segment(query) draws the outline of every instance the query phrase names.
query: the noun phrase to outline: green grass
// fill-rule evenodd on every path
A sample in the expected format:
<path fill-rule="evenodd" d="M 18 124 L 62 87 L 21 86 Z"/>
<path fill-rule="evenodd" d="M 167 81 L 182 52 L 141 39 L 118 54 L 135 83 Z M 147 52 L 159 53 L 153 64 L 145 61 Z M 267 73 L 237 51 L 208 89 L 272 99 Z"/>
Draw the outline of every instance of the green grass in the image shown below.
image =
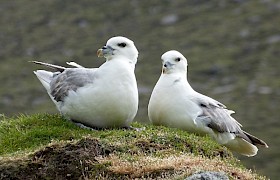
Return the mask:
<path fill-rule="evenodd" d="M 82 129 L 58 115 L 49 115 L 37 114 L 39 115 L 28 116 L 22 115 L 17 118 L 13 118 L 5 119 L 0 122 L 0 155 L 8 154 L 18 152 L 18 151 L 33 150 L 43 145 L 47 145 L 49 143 L 54 140 L 70 140 L 76 138 L 80 138 L 90 132 L 88 131 L 90 130 Z"/>
<path fill-rule="evenodd" d="M 209 157 L 215 156 L 219 154 L 220 150 L 222 154 L 226 150 L 207 137 L 199 137 L 193 134 L 189 134 L 181 130 L 171 129 L 165 127 L 159 126 L 145 125 L 145 130 L 140 132 L 121 129 L 105 130 L 96 131 L 96 130 L 83 129 L 68 121 L 59 115 L 39 114 L 31 116 L 22 115 L 16 118 L 11 118 L 5 119 L 0 122 L 0 155 L 4 155 L 27 150 L 31 151 L 41 146 L 47 145 L 53 141 L 64 141 L 78 139 L 84 136 L 89 135 L 93 137 L 99 138 L 110 144 L 117 142 L 124 145 L 119 147 L 126 151 L 131 147 L 126 146 L 130 142 L 139 141 L 141 138 L 142 143 L 160 144 L 164 146 L 174 146 L 174 148 L 180 152 L 191 152 L 195 154 L 202 154 Z M 133 127 L 143 127 L 143 125 L 134 122 Z M 213 152 L 214 149 L 218 152 Z"/>
<path fill-rule="evenodd" d="M 215 166 L 222 168 L 231 177 L 235 178 L 240 176 L 249 177 L 257 177 L 261 179 L 265 178 L 252 173 L 245 168 L 226 148 L 219 145 L 208 137 L 201 137 L 194 134 L 190 134 L 184 131 L 160 126 L 146 125 L 134 122 L 131 126 L 145 129 L 140 131 L 121 129 L 113 129 L 95 130 L 83 129 L 70 122 L 59 115 L 39 114 L 28 116 L 24 115 L 14 118 L 8 118 L 2 117 L 0 124 L 0 166 L 0 170 L 17 173 L 22 172 L 29 176 L 38 172 L 33 172 L 34 167 L 40 167 L 45 171 L 41 174 L 45 174 L 48 177 L 54 178 L 50 172 L 55 171 L 57 163 L 65 165 L 65 172 L 72 171 L 70 167 L 75 167 L 84 161 L 86 167 L 82 167 L 74 172 L 75 176 L 80 177 L 80 171 L 86 172 L 87 177 L 94 179 L 102 173 L 109 175 L 102 178 L 114 178 L 151 177 L 155 178 L 164 174 L 165 178 L 184 177 L 195 172 L 197 168 L 215 170 Z M 183 165 L 185 159 L 190 159 L 187 163 L 192 163 L 191 170 L 184 169 L 186 165 Z M 86 151 L 93 148 L 93 154 Z M 104 152 L 100 154 L 95 156 L 93 155 L 97 152 Z M 96 150 L 97 146 L 102 150 Z M 20 166 L 12 170 L 10 168 Z M 96 148 L 92 145 L 97 143 Z M 46 166 L 46 162 L 51 163 Z M 169 172 L 171 166 L 173 170 Z M 218 172 L 222 169 L 216 169 Z"/>

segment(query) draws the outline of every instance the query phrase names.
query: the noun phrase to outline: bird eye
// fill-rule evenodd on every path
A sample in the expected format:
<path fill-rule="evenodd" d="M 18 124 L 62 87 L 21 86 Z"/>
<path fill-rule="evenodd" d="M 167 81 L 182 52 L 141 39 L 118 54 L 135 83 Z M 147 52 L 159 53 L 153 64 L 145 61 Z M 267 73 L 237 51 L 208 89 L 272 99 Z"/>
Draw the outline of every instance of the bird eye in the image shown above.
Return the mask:
<path fill-rule="evenodd" d="M 174 60 L 178 62 L 182 59 L 178 57 L 179 58 L 177 58 Z"/>
<path fill-rule="evenodd" d="M 118 46 L 121 47 L 126 47 L 126 43 L 119 43 Z"/>

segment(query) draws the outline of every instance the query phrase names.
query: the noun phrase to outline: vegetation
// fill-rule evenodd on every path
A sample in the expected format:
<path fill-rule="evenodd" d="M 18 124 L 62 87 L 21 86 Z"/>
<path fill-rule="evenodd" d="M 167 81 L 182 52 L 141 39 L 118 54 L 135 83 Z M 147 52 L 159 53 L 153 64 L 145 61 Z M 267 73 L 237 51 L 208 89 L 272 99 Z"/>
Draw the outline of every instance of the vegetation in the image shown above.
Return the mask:
<path fill-rule="evenodd" d="M 133 126 L 146 129 L 141 131 L 118 129 L 98 130 L 82 129 L 58 115 L 37 114 L 30 116 L 22 116 L 13 119 L 9 118 L 5 119 L 0 122 L 0 153 L 1 157 L 0 162 L 0 179 L 20 179 L 24 178 L 31 179 L 80 179 L 94 179 L 98 178 L 103 179 L 111 179 L 152 178 L 175 179 L 182 179 L 200 170 L 211 171 L 223 171 L 230 177 L 236 179 L 267 179 L 258 175 L 243 167 L 239 161 L 224 147 L 222 147 L 207 137 L 200 137 L 193 134 L 189 134 L 184 131 L 163 127 L 134 123 Z"/>
<path fill-rule="evenodd" d="M 133 40 L 140 53 L 136 73 L 140 96 L 140 104 L 136 120 L 140 122 L 148 122 L 147 111 L 147 105 L 152 90 L 160 74 L 161 68 L 160 56 L 166 51 L 172 49 L 178 50 L 186 56 L 189 62 L 189 81 L 196 90 L 214 98 L 225 104 L 237 113 L 233 116 L 244 126 L 244 130 L 266 141 L 271 148 L 265 149 L 260 149 L 257 156 L 251 158 L 239 157 L 244 164 L 273 179 L 279 178 L 280 158 L 279 122 L 280 82 L 279 60 L 280 38 L 279 28 L 280 16 L 280 8 L 278 0 L 257 0 L 253 1 L 241 0 L 208 0 L 156 0 L 152 1 L 148 0 L 90 1 L 86 0 L 74 1 L 36 0 L 38 1 L 23 0 L 19 1 L 1 0 L 0 5 L 1 16 L 0 21 L 0 57 L 1 61 L 0 72 L 0 113 L 10 117 L 20 114 L 47 113 L 57 113 L 54 106 L 44 89 L 31 71 L 42 68 L 26 62 L 33 60 L 39 60 L 64 66 L 66 61 L 74 61 L 86 67 L 97 67 L 105 61 L 96 58 L 96 50 L 104 45 L 111 36 L 122 35 Z"/>

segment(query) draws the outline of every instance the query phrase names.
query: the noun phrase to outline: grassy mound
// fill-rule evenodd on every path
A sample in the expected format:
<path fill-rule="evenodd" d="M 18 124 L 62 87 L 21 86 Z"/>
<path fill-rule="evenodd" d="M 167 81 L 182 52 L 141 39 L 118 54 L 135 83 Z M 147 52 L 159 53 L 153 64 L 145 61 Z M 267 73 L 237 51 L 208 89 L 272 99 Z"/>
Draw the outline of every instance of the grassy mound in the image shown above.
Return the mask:
<path fill-rule="evenodd" d="M 139 131 L 119 129 L 97 131 L 80 128 L 58 115 L 39 114 L 31 116 L 22 116 L 18 118 L 10 119 L 3 118 L 0 122 L 0 179 L 71 179 L 126 179 L 141 178 L 182 179 L 198 171 L 223 171 L 230 177 L 236 179 L 266 179 L 245 168 L 232 155 L 226 148 L 217 144 L 207 137 L 200 137 L 180 130 L 133 123 L 133 127 L 145 127 L 145 130 Z"/>

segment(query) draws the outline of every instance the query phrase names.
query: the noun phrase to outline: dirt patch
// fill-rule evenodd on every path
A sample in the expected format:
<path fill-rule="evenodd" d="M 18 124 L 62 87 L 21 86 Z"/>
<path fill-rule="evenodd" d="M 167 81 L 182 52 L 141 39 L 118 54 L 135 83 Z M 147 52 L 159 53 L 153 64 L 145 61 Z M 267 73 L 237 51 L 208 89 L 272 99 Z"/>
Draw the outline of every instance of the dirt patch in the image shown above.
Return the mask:
<path fill-rule="evenodd" d="M 232 179 L 240 179 L 245 180 L 258 179 L 262 179 L 259 178 L 249 170 L 236 168 L 237 167 L 230 166 L 219 158 L 210 159 L 204 158 L 200 156 L 195 156 L 191 154 L 187 154 L 175 155 L 170 154 L 169 156 L 161 157 L 151 156 L 149 155 L 137 156 L 134 161 L 121 159 L 117 156 L 113 155 L 108 156 L 100 160 L 100 162 L 110 162 L 112 166 L 108 167 L 112 174 L 117 175 L 123 180 L 125 176 L 129 179 L 183 179 L 199 171 L 219 172 L 223 172 L 231 176 Z"/>
<path fill-rule="evenodd" d="M 95 139 L 86 138 L 74 143 L 70 143 L 62 146 L 58 144 L 53 145 L 45 148 L 37 152 L 30 157 L 26 160 L 22 160 L 7 162 L 4 164 L 0 164 L 0 179 L 80 179 L 84 179 L 88 178 L 93 170 L 97 174 L 103 174 L 106 168 L 106 165 L 99 164 L 95 157 L 108 156 L 111 152 L 110 147 L 106 147 L 97 140 Z"/>
<path fill-rule="evenodd" d="M 169 147 L 164 145 L 155 143 L 147 140 L 141 140 L 136 142 L 135 141 L 135 146 L 141 149 L 142 152 L 149 153 L 153 153 L 157 151 L 169 148 Z"/>
<path fill-rule="evenodd" d="M 250 171 L 242 170 L 228 165 L 219 157 L 223 157 L 223 152 L 218 152 L 219 158 L 210 159 L 200 156 L 196 156 L 189 154 L 182 154 L 178 155 L 172 154 L 168 156 L 153 156 L 157 152 L 161 152 L 172 149 L 171 142 L 166 142 L 163 144 L 148 140 L 140 140 L 133 143 L 134 147 L 125 152 L 122 146 L 114 145 L 110 145 L 93 138 L 84 138 L 76 142 L 67 143 L 63 142 L 53 144 L 26 157 L 19 159 L 0 161 L 0 179 L 28 180 L 37 179 L 114 179 L 179 179 L 191 174 L 199 170 L 215 171 L 218 169 L 228 174 L 237 179 L 254 179 Z"/>
<path fill-rule="evenodd" d="M 231 156 L 226 149 L 223 148 L 219 149 L 215 149 L 211 150 L 211 154 L 210 152 L 207 152 L 202 148 L 197 147 L 180 138 L 175 137 L 171 140 L 166 140 L 163 142 L 156 142 L 152 140 L 142 140 L 135 142 L 135 146 L 139 148 L 142 152 L 149 153 L 153 153 L 157 151 L 171 149 L 173 149 L 175 145 L 183 142 L 185 150 L 186 151 L 187 151 L 190 153 L 195 153 L 209 158 L 218 157 L 223 158 L 227 158 Z"/>

